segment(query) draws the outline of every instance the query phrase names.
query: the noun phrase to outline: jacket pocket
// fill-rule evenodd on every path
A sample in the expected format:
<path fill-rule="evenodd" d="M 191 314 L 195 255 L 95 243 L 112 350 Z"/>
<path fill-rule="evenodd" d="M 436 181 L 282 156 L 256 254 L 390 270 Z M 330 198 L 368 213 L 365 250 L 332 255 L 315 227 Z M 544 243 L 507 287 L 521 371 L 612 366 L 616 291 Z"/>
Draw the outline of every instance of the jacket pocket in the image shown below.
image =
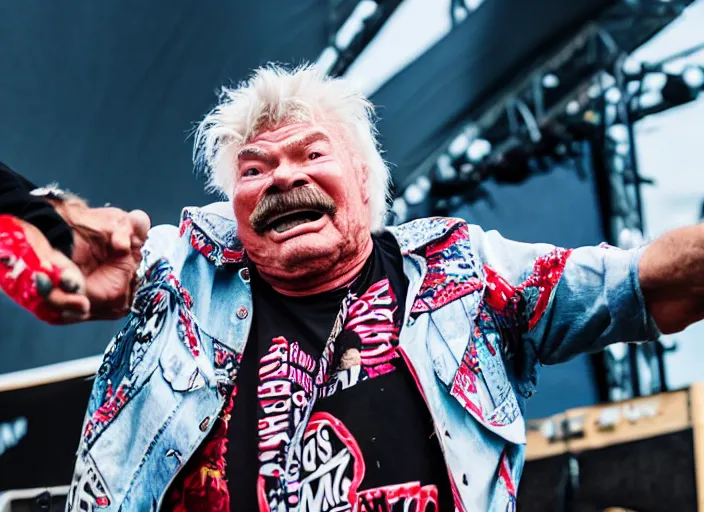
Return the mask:
<path fill-rule="evenodd" d="M 130 315 L 125 325 L 111 341 L 96 375 L 88 405 L 87 416 L 83 434 L 85 443 L 91 445 L 97 438 L 118 415 L 129 401 L 139 392 L 157 368 L 157 347 L 161 342 L 161 331 L 169 321 L 168 314 L 164 314 L 147 317 L 135 314 Z"/>
<path fill-rule="evenodd" d="M 172 390 L 180 393 L 194 391 L 203 387 L 207 384 L 214 385 L 215 378 L 213 365 L 207 354 L 213 352 L 212 341 L 199 327 L 195 319 L 187 309 L 181 308 L 178 313 L 174 328 L 175 332 L 170 336 L 159 358 L 159 366 L 164 380 L 169 383 Z"/>
<path fill-rule="evenodd" d="M 193 376 L 192 364 L 207 368 L 208 364 L 202 364 L 201 360 L 207 360 L 197 325 L 190 311 L 191 298 L 170 272 L 170 267 L 164 262 L 159 262 L 148 270 L 147 277 L 137 292 L 131 313 L 123 327 L 110 343 L 97 373 L 88 406 L 87 418 L 84 430 L 84 441 L 90 446 L 149 381 L 157 368 L 166 369 L 165 379 L 173 383 L 174 390 L 195 389 L 202 381 L 198 379 L 200 372 L 190 383 L 185 375 Z M 179 343 L 186 349 L 185 354 L 175 349 Z M 189 350 L 199 356 L 188 359 Z M 203 377 L 207 377 L 207 372 L 202 372 Z"/>
<path fill-rule="evenodd" d="M 506 371 L 500 349 L 501 342 L 498 330 L 478 321 L 478 309 L 481 293 L 477 292 L 450 303 L 431 313 L 431 327 L 435 332 L 430 332 L 429 350 L 436 375 L 462 407 L 486 428 L 513 443 L 522 444 L 526 441 L 525 424 L 520 408 Z"/>

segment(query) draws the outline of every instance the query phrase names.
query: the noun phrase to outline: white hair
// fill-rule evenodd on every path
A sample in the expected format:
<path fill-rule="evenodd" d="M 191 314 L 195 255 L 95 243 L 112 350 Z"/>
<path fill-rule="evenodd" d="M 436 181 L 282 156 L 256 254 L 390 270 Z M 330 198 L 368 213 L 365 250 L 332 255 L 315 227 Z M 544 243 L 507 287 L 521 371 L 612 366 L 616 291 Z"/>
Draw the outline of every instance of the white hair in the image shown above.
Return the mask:
<path fill-rule="evenodd" d="M 369 205 L 370 227 L 373 232 L 382 231 L 385 225 L 391 173 L 380 153 L 375 124 L 376 117 L 372 103 L 342 79 L 329 77 L 312 66 L 306 65 L 290 70 L 271 64 L 256 70 L 251 77 L 234 88 L 223 87 L 218 104 L 203 119 L 195 132 L 194 163 L 208 173 L 208 188 L 223 192 L 232 199 L 237 151 L 261 131 L 288 122 L 313 121 L 318 114 L 341 124 L 354 148 L 355 155 L 365 164 L 368 173 L 367 182 Z"/>

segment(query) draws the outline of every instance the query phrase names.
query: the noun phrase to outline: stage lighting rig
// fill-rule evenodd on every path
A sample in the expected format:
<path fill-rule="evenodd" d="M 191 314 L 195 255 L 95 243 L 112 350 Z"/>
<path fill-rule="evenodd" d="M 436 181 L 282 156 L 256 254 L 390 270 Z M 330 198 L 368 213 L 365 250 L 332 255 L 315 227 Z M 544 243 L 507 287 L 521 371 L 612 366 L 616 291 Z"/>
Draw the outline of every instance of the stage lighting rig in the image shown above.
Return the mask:
<path fill-rule="evenodd" d="M 686 94 L 683 84 L 696 85 L 704 80 L 703 69 L 689 69 L 677 79 L 664 76 L 647 77 L 648 86 L 634 91 L 625 76 L 645 77 L 651 70 L 626 57 L 679 15 L 691 0 L 671 0 L 667 2 L 622 1 L 538 61 L 530 75 L 519 79 L 494 95 L 492 99 L 477 107 L 470 115 L 471 120 L 447 142 L 444 151 L 437 153 L 416 170 L 404 184 L 399 195 L 420 176 L 427 176 L 432 184 L 427 200 L 432 204 L 440 203 L 444 207 L 450 198 L 464 197 L 468 202 L 486 179 L 516 183 L 546 168 L 546 162 L 579 157 L 583 141 L 603 137 L 606 125 L 617 124 L 623 117 L 627 102 L 637 92 L 644 93 L 639 99 L 646 104 L 660 105 L 661 97 L 670 104 L 692 97 Z M 630 159 L 631 147 L 623 143 L 610 145 L 609 149 L 629 162 L 624 172 L 627 183 L 642 183 Z"/>
<path fill-rule="evenodd" d="M 695 101 L 704 89 L 704 67 L 697 65 L 689 65 L 683 69 L 682 73 L 677 73 L 658 71 L 653 71 L 644 75 L 640 80 L 634 78 L 631 83 L 632 96 L 629 105 L 634 121 L 679 106 Z M 657 80 L 656 86 L 651 85 Z M 650 87 L 648 83 L 650 78 Z"/>
<path fill-rule="evenodd" d="M 342 76 L 350 66 L 372 40 L 402 1 L 400 0 L 360 0 L 352 11 L 348 18 L 337 28 L 334 19 L 329 45 L 323 50 L 316 63 L 319 68 L 326 71 L 331 76 Z"/>

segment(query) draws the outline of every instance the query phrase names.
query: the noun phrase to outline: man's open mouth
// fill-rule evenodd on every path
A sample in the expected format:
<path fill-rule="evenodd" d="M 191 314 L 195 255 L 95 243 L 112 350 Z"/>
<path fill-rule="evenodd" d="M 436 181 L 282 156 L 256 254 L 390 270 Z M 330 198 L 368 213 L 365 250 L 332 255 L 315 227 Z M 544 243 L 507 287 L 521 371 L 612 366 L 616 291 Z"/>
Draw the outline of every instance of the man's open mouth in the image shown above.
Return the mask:
<path fill-rule="evenodd" d="M 283 233 L 299 225 L 319 220 L 324 214 L 323 212 L 314 210 L 303 209 L 301 210 L 293 210 L 273 217 L 268 220 L 265 228 L 263 229 L 266 231 L 272 230 L 278 233 Z"/>

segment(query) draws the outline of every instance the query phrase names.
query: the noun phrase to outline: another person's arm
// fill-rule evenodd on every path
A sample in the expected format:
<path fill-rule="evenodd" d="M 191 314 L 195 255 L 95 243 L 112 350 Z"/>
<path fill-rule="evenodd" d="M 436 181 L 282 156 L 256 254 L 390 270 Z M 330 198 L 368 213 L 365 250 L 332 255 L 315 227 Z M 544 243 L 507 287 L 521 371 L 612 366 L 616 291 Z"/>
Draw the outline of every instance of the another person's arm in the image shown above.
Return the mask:
<path fill-rule="evenodd" d="M 10 215 L 34 225 L 44 236 L 50 245 L 70 258 L 73 244 L 73 234 L 69 226 L 46 198 L 31 193 L 39 187 L 14 171 L 0 161 L 0 214 Z"/>
<path fill-rule="evenodd" d="M 46 198 L 37 196 L 33 184 L 3 165 L 0 169 L 0 271 L 0 287 L 16 302 L 43 320 L 52 323 L 69 323 L 91 319 L 116 319 L 128 312 L 131 299 L 133 278 L 141 258 L 140 251 L 149 228 L 149 220 L 145 212 L 135 211 L 128 213 L 116 208 L 90 208 L 83 200 L 49 194 Z"/>

